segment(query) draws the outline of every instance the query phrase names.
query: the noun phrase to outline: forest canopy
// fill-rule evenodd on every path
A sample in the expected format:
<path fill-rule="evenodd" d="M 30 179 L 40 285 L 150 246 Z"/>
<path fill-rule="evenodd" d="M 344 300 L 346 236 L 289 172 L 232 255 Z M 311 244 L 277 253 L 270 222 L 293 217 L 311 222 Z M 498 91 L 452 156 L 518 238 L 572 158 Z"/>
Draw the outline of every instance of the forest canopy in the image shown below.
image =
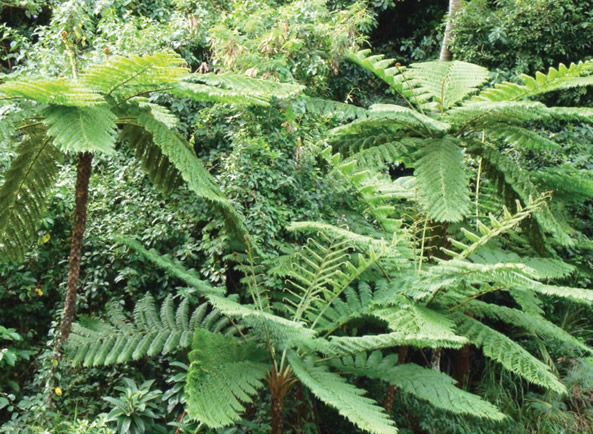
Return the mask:
<path fill-rule="evenodd" d="M 21 0 L 0 3 L 0 433 L 475 433 L 593 433 L 593 97 L 593 2 L 570 0 L 357 0 L 206 0 Z"/>

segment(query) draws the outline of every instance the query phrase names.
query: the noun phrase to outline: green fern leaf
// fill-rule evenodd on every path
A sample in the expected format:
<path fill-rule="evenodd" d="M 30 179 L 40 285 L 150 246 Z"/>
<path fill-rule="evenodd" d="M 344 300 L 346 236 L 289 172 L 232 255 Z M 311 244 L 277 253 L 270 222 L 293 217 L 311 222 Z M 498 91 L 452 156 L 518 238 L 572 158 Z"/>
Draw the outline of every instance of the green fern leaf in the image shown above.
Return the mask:
<path fill-rule="evenodd" d="M 539 134 L 517 126 L 501 124 L 498 125 L 494 125 L 490 126 L 485 130 L 487 135 L 506 144 L 518 149 L 539 150 L 555 150 L 560 148 L 560 145 L 544 137 Z"/>
<path fill-rule="evenodd" d="M 8 81 L 0 85 L 0 98 L 22 98 L 36 101 L 41 104 L 46 104 L 66 106 L 86 107 L 105 104 L 105 99 L 98 93 L 93 90 L 85 88 L 76 82 L 64 78 L 34 79 L 27 79 L 19 78 L 18 80 Z"/>
<path fill-rule="evenodd" d="M 407 394 L 411 394 L 422 400 L 427 402 L 436 407 L 456 414 L 469 415 L 496 420 L 502 420 L 505 416 L 493 405 L 477 396 L 455 386 L 455 380 L 445 374 L 433 369 L 424 368 L 412 363 L 408 364 L 398 365 L 396 354 L 385 357 L 378 350 L 368 355 L 362 352 L 354 357 L 347 357 L 333 361 L 331 365 L 342 372 L 385 381 Z"/>
<path fill-rule="evenodd" d="M 47 200 L 56 180 L 62 155 L 48 140 L 43 140 L 39 137 L 30 137 L 21 143 L 17 150 L 17 155 L 4 175 L 4 182 L 0 188 L 0 257 L 4 260 L 16 261 L 21 259 L 28 250 L 29 243 L 37 234 L 37 224 L 44 214 Z"/>
<path fill-rule="evenodd" d="M 185 391 L 187 405 L 186 410 L 191 418 L 196 419 L 211 428 L 221 428 L 232 424 L 239 420 L 244 409 L 243 403 L 252 403 L 251 395 L 255 394 L 259 388 L 263 387 L 262 381 L 271 366 L 267 358 L 255 344 L 249 343 L 240 343 L 230 338 L 199 329 L 194 333 L 193 348 L 189 356 L 191 364 L 188 373 Z"/>
<path fill-rule="evenodd" d="M 348 383 L 337 374 L 330 372 L 325 366 L 316 364 L 310 359 L 303 360 L 293 353 L 289 353 L 288 358 L 291 367 L 299 380 L 310 389 L 315 396 L 328 405 L 338 410 L 339 413 L 359 428 L 365 431 L 378 434 L 397 433 L 397 429 L 394 424 L 385 413 L 383 409 L 372 400 L 363 396 L 365 392 Z"/>
<path fill-rule="evenodd" d="M 106 63 L 95 65 L 86 70 L 81 78 L 81 83 L 104 94 L 115 96 L 119 99 L 125 99 L 134 95 L 162 89 L 176 82 L 189 73 L 184 60 L 176 53 L 169 50 L 152 55 L 138 56 L 112 56 Z"/>
<path fill-rule="evenodd" d="M 482 349 L 484 355 L 500 363 L 508 370 L 524 378 L 528 381 L 560 393 L 566 393 L 566 388 L 555 375 L 550 372 L 550 368 L 530 354 L 515 342 L 502 334 L 490 328 L 476 320 L 461 314 L 453 315 L 458 325 L 458 332 L 463 335 L 468 337 L 471 342 Z"/>
<path fill-rule="evenodd" d="M 416 181 L 419 191 L 419 199 L 428 211 L 432 219 L 438 222 L 459 222 L 469 213 L 471 204 L 468 185 L 469 181 L 465 168 L 463 153 L 452 138 L 435 140 L 427 140 L 424 147 L 420 149 L 415 171 Z"/>
<path fill-rule="evenodd" d="M 48 127 L 47 134 L 53 138 L 55 146 L 65 152 L 100 152 L 109 154 L 114 152 L 116 133 L 116 117 L 107 106 L 80 107 L 50 106 L 42 113 L 45 117 L 44 122 Z"/>

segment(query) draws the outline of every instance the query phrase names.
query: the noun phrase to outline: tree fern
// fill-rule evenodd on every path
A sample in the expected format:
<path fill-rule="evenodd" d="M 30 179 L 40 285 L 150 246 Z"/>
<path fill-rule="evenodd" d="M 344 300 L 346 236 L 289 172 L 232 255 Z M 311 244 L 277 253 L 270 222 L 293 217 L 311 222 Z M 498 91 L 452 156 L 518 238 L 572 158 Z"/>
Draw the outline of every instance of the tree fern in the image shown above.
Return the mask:
<path fill-rule="evenodd" d="M 462 152 L 455 141 L 451 139 L 432 140 L 426 141 L 424 146 L 420 149 L 415 171 L 416 183 L 419 189 L 419 199 L 426 207 L 433 220 L 440 222 L 458 222 L 469 212 L 471 203 L 469 198 L 468 177 L 465 171 L 465 166 Z"/>
<path fill-rule="evenodd" d="M 303 360 L 294 353 L 289 353 L 288 360 L 296 376 L 304 385 L 308 387 L 315 396 L 328 405 L 336 409 L 343 416 L 359 428 L 365 431 L 373 433 L 397 433 L 397 429 L 381 407 L 372 400 L 363 396 L 365 392 L 348 383 L 340 375 L 330 372 L 325 366 L 317 364 L 311 359 Z"/>
<path fill-rule="evenodd" d="M 211 428 L 219 428 L 230 425 L 239 420 L 244 409 L 244 403 L 252 403 L 252 397 L 263 384 L 263 380 L 270 366 L 269 361 L 264 353 L 253 343 L 241 343 L 232 338 L 199 329 L 195 332 L 193 343 L 193 349 L 189 356 L 190 363 L 185 390 L 187 406 L 186 411 L 191 418 L 196 419 Z"/>
<path fill-rule="evenodd" d="M 549 139 L 537 133 L 518 126 L 503 124 L 495 124 L 493 125 L 488 125 L 485 131 L 487 135 L 516 149 L 539 150 L 556 150 L 560 148 L 560 145 Z"/>
<path fill-rule="evenodd" d="M 369 354 L 361 353 L 353 357 L 346 357 L 332 360 L 331 364 L 342 372 L 385 381 L 399 389 L 406 394 L 410 394 L 436 407 L 456 414 L 469 415 L 496 420 L 502 420 L 505 416 L 493 405 L 477 396 L 455 386 L 455 380 L 443 373 L 430 369 L 424 368 L 412 363 L 400 365 L 397 364 L 397 355 L 393 354 L 385 357 L 378 350 Z"/>
<path fill-rule="evenodd" d="M 548 366 L 538 360 L 511 339 L 473 319 L 461 314 L 455 316 L 459 333 L 467 337 L 474 344 L 482 349 L 484 355 L 500 363 L 508 370 L 524 378 L 530 382 L 560 393 L 566 393 L 566 388 L 550 370 Z"/>
<path fill-rule="evenodd" d="M 175 310 L 173 297 L 169 295 L 164 301 L 159 311 L 152 296 L 147 295 L 136 304 L 132 323 L 125 315 L 120 305 L 112 304 L 107 312 L 108 321 L 102 321 L 95 318 L 88 318 L 81 322 L 73 324 L 73 328 L 68 345 L 73 364 L 81 363 L 85 366 L 95 366 L 126 362 L 144 357 L 170 353 L 189 346 L 194 332 L 197 328 L 201 328 L 230 335 L 237 333 L 239 329 L 217 311 L 208 309 L 207 304 L 203 304 L 192 310 L 187 299 L 183 300 Z"/>
<path fill-rule="evenodd" d="M 37 223 L 44 214 L 47 200 L 58 174 L 62 154 L 47 140 L 41 140 L 37 137 L 29 137 L 24 140 L 17 149 L 17 156 L 11 163 L 4 176 L 4 182 L 0 188 L 0 256 L 12 260 L 17 260 L 23 256 L 27 250 L 28 240 L 36 236 Z"/>

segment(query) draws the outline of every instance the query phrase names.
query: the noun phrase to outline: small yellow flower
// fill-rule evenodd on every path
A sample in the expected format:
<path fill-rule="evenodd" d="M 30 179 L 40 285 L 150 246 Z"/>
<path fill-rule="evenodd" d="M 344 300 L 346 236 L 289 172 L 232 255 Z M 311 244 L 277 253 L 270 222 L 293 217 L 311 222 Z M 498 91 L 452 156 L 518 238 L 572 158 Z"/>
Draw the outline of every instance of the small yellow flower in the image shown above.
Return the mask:
<path fill-rule="evenodd" d="M 55 394 L 59 396 L 63 395 L 61 394 L 63 393 L 61 388 L 60 387 L 56 387 L 54 390 Z"/>
<path fill-rule="evenodd" d="M 44 293 L 43 292 L 40 288 L 35 288 L 34 290 L 37 295 L 39 296 L 43 296 Z"/>

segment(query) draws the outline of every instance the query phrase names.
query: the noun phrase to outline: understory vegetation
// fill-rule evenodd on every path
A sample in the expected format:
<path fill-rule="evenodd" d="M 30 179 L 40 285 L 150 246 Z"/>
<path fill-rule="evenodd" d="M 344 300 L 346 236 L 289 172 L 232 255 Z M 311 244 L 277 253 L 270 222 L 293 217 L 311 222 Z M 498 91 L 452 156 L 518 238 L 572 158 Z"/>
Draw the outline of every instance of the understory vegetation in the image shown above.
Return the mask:
<path fill-rule="evenodd" d="M 0 14 L 0 433 L 513 433 L 593 433 L 593 86 L 593 2 L 569 0 L 450 0 L 266 0 L 262 1 L 176 0 L 27 0 L 1 2 Z"/>

